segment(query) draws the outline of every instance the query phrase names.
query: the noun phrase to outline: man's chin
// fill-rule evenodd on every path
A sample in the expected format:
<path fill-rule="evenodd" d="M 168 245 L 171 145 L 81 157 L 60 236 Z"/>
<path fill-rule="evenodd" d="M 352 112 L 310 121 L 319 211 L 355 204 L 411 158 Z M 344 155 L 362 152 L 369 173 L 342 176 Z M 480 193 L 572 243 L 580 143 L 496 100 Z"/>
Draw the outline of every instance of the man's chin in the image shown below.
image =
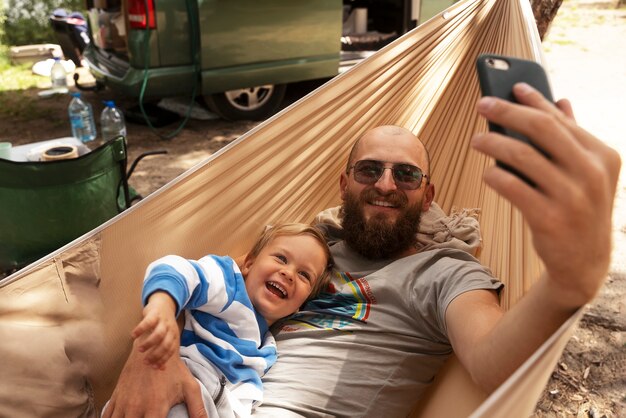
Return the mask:
<path fill-rule="evenodd" d="M 374 221 L 377 222 L 384 222 L 390 225 L 394 225 L 400 215 L 400 210 L 397 208 L 389 208 L 372 206 L 368 206 L 364 212 L 364 218 L 366 222 Z"/>
<path fill-rule="evenodd" d="M 366 258 L 375 259 L 387 259 L 402 253 L 414 245 L 418 228 L 420 213 L 419 206 L 412 208 L 401 202 L 397 208 L 389 208 L 366 203 L 372 198 L 364 195 L 360 200 L 348 194 L 342 207 L 344 238 L 351 248 Z"/>

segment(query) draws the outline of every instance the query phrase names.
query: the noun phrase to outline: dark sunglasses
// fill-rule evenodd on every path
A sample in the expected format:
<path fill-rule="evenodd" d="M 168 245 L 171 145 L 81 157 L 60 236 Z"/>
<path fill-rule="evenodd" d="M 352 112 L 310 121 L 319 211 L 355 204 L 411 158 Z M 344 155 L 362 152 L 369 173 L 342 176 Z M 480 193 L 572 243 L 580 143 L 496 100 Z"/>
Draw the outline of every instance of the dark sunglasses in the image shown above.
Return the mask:
<path fill-rule="evenodd" d="M 385 169 L 391 169 L 393 178 L 398 188 L 408 190 L 414 190 L 419 188 L 424 176 L 428 180 L 428 175 L 424 174 L 420 168 L 409 164 L 391 163 L 375 160 L 360 160 L 348 168 L 348 174 L 351 169 L 354 169 L 354 177 L 357 182 L 362 184 L 369 185 L 375 184 L 379 180 L 383 174 Z M 390 164 L 391 167 L 385 166 Z"/>

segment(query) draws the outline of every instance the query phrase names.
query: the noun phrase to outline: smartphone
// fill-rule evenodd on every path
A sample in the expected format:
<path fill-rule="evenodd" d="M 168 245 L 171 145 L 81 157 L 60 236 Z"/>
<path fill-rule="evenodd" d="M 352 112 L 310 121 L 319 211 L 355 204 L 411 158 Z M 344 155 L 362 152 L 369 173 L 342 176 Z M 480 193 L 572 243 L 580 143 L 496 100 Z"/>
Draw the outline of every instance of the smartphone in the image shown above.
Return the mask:
<path fill-rule="evenodd" d="M 519 82 L 524 82 L 530 85 L 543 94 L 549 101 L 554 102 L 552 96 L 547 76 L 542 66 L 536 62 L 512 57 L 489 54 L 482 54 L 477 59 L 476 64 L 482 96 L 494 96 L 511 102 L 518 103 L 513 94 L 513 85 Z M 530 144 L 548 158 L 550 157 L 542 150 L 533 144 L 528 138 L 521 134 L 493 123 L 489 122 L 490 131 L 497 132 Z M 534 187 L 534 183 L 511 167 L 497 160 L 499 166 L 515 174 Z"/>

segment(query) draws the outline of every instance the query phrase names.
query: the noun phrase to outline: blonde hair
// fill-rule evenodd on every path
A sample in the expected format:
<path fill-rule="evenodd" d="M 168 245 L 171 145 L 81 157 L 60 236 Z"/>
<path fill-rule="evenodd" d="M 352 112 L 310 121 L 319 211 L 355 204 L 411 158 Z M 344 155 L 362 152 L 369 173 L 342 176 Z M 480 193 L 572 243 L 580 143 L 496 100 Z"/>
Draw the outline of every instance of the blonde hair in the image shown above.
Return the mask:
<path fill-rule="evenodd" d="M 330 276 L 333 264 L 333 259 L 323 233 L 319 228 L 308 224 L 300 223 L 284 223 L 266 227 L 257 240 L 248 254 L 246 258 L 256 258 L 260 253 L 271 241 L 280 236 L 290 236 L 309 235 L 318 241 L 323 249 L 327 260 L 327 264 L 322 273 L 317 279 L 307 300 L 317 296 L 323 288 L 325 288 L 330 280 Z"/>

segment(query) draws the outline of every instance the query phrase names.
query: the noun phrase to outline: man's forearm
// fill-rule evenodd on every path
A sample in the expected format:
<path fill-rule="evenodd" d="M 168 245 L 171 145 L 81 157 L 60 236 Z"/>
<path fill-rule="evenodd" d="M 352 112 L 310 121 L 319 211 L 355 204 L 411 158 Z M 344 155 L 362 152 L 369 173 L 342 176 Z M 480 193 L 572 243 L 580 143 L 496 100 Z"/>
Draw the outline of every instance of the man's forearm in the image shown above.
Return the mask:
<path fill-rule="evenodd" d="M 611 224 L 613 203 L 621 164 L 619 154 L 576 124 L 569 101 L 548 102 L 539 92 L 520 82 L 512 88 L 518 104 L 487 97 L 478 101 L 477 110 L 489 121 L 526 135 L 534 145 L 550 155 L 549 159 L 529 145 L 495 133 L 476 134 L 471 140 L 474 148 L 512 167 L 535 183 L 534 188 L 515 175 L 496 166 L 490 167 L 485 173 L 483 181 L 520 211 L 532 232 L 534 248 L 544 263 L 545 273 L 521 300 L 505 314 L 498 312 L 483 298 L 466 295 L 464 303 L 452 303 L 453 311 L 446 317 L 455 351 L 477 381 L 489 388 L 497 386 L 518 367 L 578 308 L 589 302 L 603 284 L 609 267 L 611 250 Z"/>
<path fill-rule="evenodd" d="M 491 329 L 480 337 L 480 329 L 475 329 L 474 340 L 470 342 L 472 350 L 459 350 L 458 356 L 469 371 L 474 381 L 478 383 L 482 388 L 489 392 L 494 390 L 501 384 L 535 352 L 576 310 L 577 306 L 567 303 L 564 296 L 559 294 L 557 289 L 553 289 L 549 278 L 544 274 L 539 280 L 519 302 L 508 311 L 499 317 L 485 323 L 485 330 Z"/>

